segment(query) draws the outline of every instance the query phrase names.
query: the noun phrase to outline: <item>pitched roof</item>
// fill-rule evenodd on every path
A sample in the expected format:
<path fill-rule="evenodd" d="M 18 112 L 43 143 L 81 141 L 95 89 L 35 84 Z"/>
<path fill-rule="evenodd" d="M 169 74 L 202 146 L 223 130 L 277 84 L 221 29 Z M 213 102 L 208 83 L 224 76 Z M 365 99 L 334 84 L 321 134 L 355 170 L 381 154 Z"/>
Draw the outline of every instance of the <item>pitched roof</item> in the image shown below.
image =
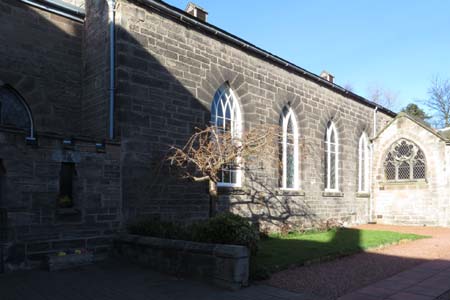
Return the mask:
<path fill-rule="evenodd" d="M 446 141 L 450 141 L 450 130 L 446 132 L 441 131 L 433 128 L 424 121 L 408 114 L 404 112 L 399 112 L 396 117 L 389 122 L 383 129 L 378 132 L 376 136 L 371 140 L 373 140 L 377 139 L 381 134 L 397 120 L 401 118 L 406 118 L 410 120 L 431 133 L 440 139 Z"/>

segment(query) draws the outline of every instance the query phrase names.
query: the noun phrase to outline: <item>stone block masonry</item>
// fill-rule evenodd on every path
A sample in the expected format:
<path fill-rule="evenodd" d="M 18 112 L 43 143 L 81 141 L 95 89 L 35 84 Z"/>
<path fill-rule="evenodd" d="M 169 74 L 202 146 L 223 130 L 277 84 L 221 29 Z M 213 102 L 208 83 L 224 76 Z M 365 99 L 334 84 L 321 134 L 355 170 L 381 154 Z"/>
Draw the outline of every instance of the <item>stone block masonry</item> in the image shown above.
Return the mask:
<path fill-rule="evenodd" d="M 71 149 L 63 148 L 61 139 L 40 137 L 38 147 L 26 145 L 24 136 L 0 131 L 0 155 L 5 172 L 0 177 L 0 206 L 7 211 L 8 223 L 8 235 L 4 260 L 8 270 L 38 266 L 47 254 L 61 251 L 85 248 L 93 252 L 97 259 L 105 256 L 111 244 L 112 237 L 121 227 L 120 151 L 120 145 L 107 144 L 104 153 L 97 153 L 95 143 L 76 139 Z M 74 164 L 73 183 L 73 208 L 60 208 L 58 204 L 61 181 L 60 171 L 64 163 Z"/>
<path fill-rule="evenodd" d="M 135 235 L 122 235 L 114 240 L 114 254 L 120 256 L 137 263 L 148 266 L 155 270 L 162 272 L 179 276 L 185 276 L 200 279 L 218 286 L 234 290 L 244 287 L 248 285 L 249 269 L 249 251 L 245 246 L 210 244 L 139 236 Z"/>
<path fill-rule="evenodd" d="M 207 206 L 206 187 L 179 180 L 172 180 L 176 174 L 141 176 L 151 173 L 158 165 L 170 145 L 182 146 L 196 126 L 203 126 L 210 122 L 210 109 L 214 94 L 221 85 L 227 82 L 236 96 L 241 107 L 244 130 L 258 124 L 278 124 L 283 107 L 290 106 L 298 119 L 301 144 L 300 159 L 300 190 L 293 193 L 279 189 L 279 168 L 277 153 L 255 166 L 245 166 L 252 171 L 245 171 L 242 188 L 222 189 L 220 199 L 221 207 L 247 216 L 257 222 L 278 225 L 287 222 L 311 226 L 325 219 L 334 218 L 353 223 L 363 223 L 368 221 L 369 197 L 358 197 L 358 140 L 364 130 L 370 136 L 373 131 L 373 107 L 367 106 L 310 79 L 296 74 L 249 53 L 245 50 L 170 17 L 154 9 L 144 1 L 120 0 L 118 6 L 117 45 L 118 81 L 117 97 L 119 105 L 122 148 L 124 155 L 124 204 L 126 216 L 131 219 L 137 214 L 154 214 L 170 219 L 193 219 L 204 216 L 203 212 Z M 336 123 L 339 140 L 339 191 L 335 193 L 324 193 L 324 137 L 328 121 Z M 380 111 L 377 115 L 379 127 L 383 126 L 392 117 Z M 135 193 L 151 179 L 154 183 L 150 193 Z M 188 193 L 184 198 L 179 195 Z"/>
<path fill-rule="evenodd" d="M 0 81 L 13 87 L 26 101 L 32 112 L 36 130 L 42 133 L 56 133 L 67 136 L 76 135 L 81 121 L 81 89 L 83 25 L 79 23 L 25 4 L 15 0 L 1 0 L 0 5 Z"/>
<path fill-rule="evenodd" d="M 84 22 L 78 22 L 14 0 L 1 0 L 0 5 L 0 85 L 11 87 L 21 96 L 31 112 L 37 145 L 26 144 L 24 132 L 1 123 L 0 128 L 0 208 L 7 210 L 9 231 L 5 259 L 10 269 L 35 265 L 47 254 L 70 248 L 88 248 L 98 255 L 106 252 L 111 244 L 112 236 L 134 218 L 143 216 L 183 222 L 191 222 L 208 217 L 209 205 L 207 186 L 183 180 L 165 161 L 171 145 L 182 146 L 196 128 L 210 123 L 213 94 L 226 82 L 233 91 L 241 108 L 244 131 L 258 124 L 278 124 L 283 107 L 289 106 L 297 117 L 300 137 L 299 166 L 300 189 L 296 191 L 281 190 L 279 186 L 280 174 L 277 149 L 263 161 L 248 164 L 244 173 L 242 187 L 220 189 L 220 208 L 244 215 L 263 226 L 287 224 L 310 227 L 332 218 L 354 223 L 368 222 L 369 198 L 358 196 L 358 141 L 362 132 L 372 133 L 374 107 L 351 94 L 280 65 L 169 15 L 141 0 L 116 0 L 116 40 L 115 141 L 107 140 L 108 118 L 109 56 L 108 9 L 106 1 L 66 0 L 77 6 L 84 5 L 86 16 Z M 339 190 L 332 193 L 324 192 L 324 134 L 329 120 L 335 123 L 339 140 Z M 73 192 L 73 207 L 62 208 L 57 205 L 61 190 Z M 377 127 L 381 127 L 392 117 L 381 108 L 377 115 Z M 73 184 L 65 184 L 65 174 L 71 174 Z M 64 146 L 62 140 L 72 140 L 74 145 Z M 105 149 L 96 147 L 97 143 L 105 145 Z"/>

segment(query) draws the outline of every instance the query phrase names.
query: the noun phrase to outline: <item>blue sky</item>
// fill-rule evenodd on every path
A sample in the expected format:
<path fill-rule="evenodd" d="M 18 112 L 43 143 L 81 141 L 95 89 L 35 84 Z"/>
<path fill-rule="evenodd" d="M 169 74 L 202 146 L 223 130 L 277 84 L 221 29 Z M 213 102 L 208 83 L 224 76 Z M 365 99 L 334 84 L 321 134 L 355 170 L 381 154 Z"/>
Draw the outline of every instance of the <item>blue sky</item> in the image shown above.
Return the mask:
<path fill-rule="evenodd" d="M 368 97 L 370 87 L 378 86 L 396 93 L 398 102 L 393 109 L 398 110 L 407 104 L 427 97 L 427 91 L 431 78 L 437 74 L 445 78 L 450 78 L 450 1 L 442 0 L 397 0 L 393 1 L 381 0 L 364 1 L 350 0 L 343 1 L 333 0 L 300 1 L 290 0 L 239 0 L 194 0 L 209 12 L 209 22 L 262 48 L 317 74 L 325 69 L 336 76 L 335 82 L 340 85 L 351 85 L 356 93 Z M 182 9 L 186 6 L 187 0 L 167 0 L 168 3 Z"/>

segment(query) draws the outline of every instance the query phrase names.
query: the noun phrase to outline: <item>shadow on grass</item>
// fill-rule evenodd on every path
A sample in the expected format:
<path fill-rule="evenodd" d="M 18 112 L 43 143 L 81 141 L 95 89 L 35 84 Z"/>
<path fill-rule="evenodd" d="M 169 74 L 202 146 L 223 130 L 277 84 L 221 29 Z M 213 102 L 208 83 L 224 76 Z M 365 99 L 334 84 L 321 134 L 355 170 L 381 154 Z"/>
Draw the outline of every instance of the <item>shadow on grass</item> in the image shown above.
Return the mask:
<path fill-rule="evenodd" d="M 267 279 L 271 273 L 293 267 L 311 264 L 317 262 L 321 262 L 361 252 L 367 249 L 376 248 L 398 243 L 405 240 L 414 240 L 426 237 L 413 234 L 409 234 L 385 231 L 365 230 L 346 228 L 335 229 L 324 232 L 296 233 L 285 235 L 276 234 L 260 241 L 258 254 L 252 258 L 250 270 L 252 279 Z"/>

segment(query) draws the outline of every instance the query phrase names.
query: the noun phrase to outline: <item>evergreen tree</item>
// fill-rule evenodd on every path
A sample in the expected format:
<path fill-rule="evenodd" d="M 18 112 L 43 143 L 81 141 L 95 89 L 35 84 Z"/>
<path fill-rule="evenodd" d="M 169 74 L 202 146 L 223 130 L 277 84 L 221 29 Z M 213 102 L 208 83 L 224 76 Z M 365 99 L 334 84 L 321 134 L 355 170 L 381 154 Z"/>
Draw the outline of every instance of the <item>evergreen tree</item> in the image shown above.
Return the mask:
<path fill-rule="evenodd" d="M 417 105 L 413 103 L 411 103 L 406 106 L 406 107 L 402 109 L 402 112 L 404 112 L 413 117 L 426 123 L 427 124 L 429 124 L 427 120 L 431 118 L 431 116 L 427 115 L 424 110 L 423 110 Z"/>

